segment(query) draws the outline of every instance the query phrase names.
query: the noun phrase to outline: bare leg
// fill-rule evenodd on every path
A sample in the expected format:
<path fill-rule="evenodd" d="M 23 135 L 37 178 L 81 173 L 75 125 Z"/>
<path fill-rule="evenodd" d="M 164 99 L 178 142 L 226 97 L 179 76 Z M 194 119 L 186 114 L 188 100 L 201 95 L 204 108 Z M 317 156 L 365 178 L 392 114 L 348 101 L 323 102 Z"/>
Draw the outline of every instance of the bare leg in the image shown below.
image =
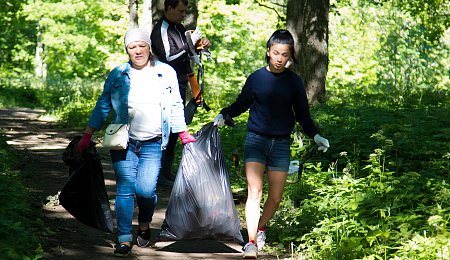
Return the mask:
<path fill-rule="evenodd" d="M 245 164 L 248 190 L 248 195 L 246 203 L 245 210 L 247 229 L 249 240 L 256 241 L 256 236 L 260 214 L 260 202 L 262 197 L 263 183 L 263 176 L 265 168 L 264 164 L 253 162 L 249 162 Z"/>
<path fill-rule="evenodd" d="M 268 174 L 268 189 L 269 187 L 268 197 L 264 205 L 264 206 L 261 218 L 259 220 L 258 228 L 265 227 L 268 222 L 273 216 L 278 208 L 281 201 L 287 177 L 287 172 L 272 171 L 268 171 L 267 176 Z"/>

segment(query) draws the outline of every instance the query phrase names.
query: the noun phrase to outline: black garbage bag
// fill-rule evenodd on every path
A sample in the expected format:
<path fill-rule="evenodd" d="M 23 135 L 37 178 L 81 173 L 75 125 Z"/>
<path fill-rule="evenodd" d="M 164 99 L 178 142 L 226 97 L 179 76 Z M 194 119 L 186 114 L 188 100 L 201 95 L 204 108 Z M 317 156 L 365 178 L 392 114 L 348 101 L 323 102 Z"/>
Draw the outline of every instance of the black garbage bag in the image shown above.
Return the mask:
<path fill-rule="evenodd" d="M 203 127 L 195 136 L 197 141 L 184 146 L 181 162 L 169 201 L 160 235 L 161 239 L 176 240 L 201 239 L 231 240 L 236 242 L 243 243 L 243 239 L 240 229 L 240 223 L 233 199 L 229 178 L 221 145 L 220 137 L 216 126 L 210 123 Z"/>
<path fill-rule="evenodd" d="M 184 109 L 185 121 L 187 125 L 190 125 L 197 110 L 198 106 L 198 105 L 195 98 L 191 98 L 191 99 L 185 107 Z"/>
<path fill-rule="evenodd" d="M 69 167 L 69 178 L 62 189 L 59 198 L 60 204 L 72 215 L 79 221 L 84 224 L 102 231 L 113 232 L 113 221 L 107 193 L 105 186 L 102 165 L 101 166 L 100 156 L 95 147 L 95 143 L 92 141 L 86 152 L 82 155 L 76 152 L 76 145 L 82 136 L 77 136 L 68 145 L 63 154 L 63 160 Z"/>

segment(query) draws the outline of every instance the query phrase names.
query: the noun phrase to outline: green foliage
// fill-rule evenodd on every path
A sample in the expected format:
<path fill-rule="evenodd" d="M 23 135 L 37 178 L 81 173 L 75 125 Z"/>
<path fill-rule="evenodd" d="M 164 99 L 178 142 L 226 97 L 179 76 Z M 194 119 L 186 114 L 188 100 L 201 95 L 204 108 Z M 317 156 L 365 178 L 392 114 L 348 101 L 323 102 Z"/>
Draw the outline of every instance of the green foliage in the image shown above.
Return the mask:
<path fill-rule="evenodd" d="M 445 33 L 437 44 L 423 37 L 423 27 L 410 15 L 386 3 L 382 6 L 357 6 L 354 1 L 345 4 L 330 15 L 330 63 L 327 88 L 330 98 L 327 104 L 312 108 L 312 113 L 322 132 L 330 140 L 331 148 L 326 156 L 311 150 L 309 139 L 295 142 L 291 148 L 294 158 L 303 160 L 303 175 L 295 176 L 294 183 L 287 185 L 284 201 L 269 227 L 268 243 L 276 248 L 293 248 L 297 258 L 328 259 L 448 259 L 448 201 L 450 165 L 449 141 L 450 110 L 449 73 L 449 32 Z"/>
<path fill-rule="evenodd" d="M 35 47 L 33 40 L 35 33 L 35 27 L 27 25 L 26 16 L 20 11 L 22 6 L 28 1 L 26 0 L 6 0 L 0 2 L 0 25 L 2 29 L 1 31 L 0 44 L 0 69 L 1 77 L 16 76 L 18 75 L 23 76 L 32 75 L 33 69 L 33 61 L 32 57 Z"/>
<path fill-rule="evenodd" d="M 423 30 L 423 36 L 426 40 L 437 43 L 443 34 L 450 26 L 450 18 L 449 14 L 450 8 L 450 2 L 443 0 L 367 0 L 358 0 L 359 4 L 363 6 L 374 5 L 378 7 L 382 7 L 386 5 L 390 5 L 395 6 L 395 8 L 413 17 L 418 23 Z M 335 0 L 339 2 L 345 2 L 349 0 Z"/>
<path fill-rule="evenodd" d="M 412 0 L 408 1 L 395 1 L 396 6 L 400 9 L 405 11 L 412 15 L 420 24 L 420 26 L 423 30 L 422 31 L 423 35 L 427 40 L 434 41 L 438 41 L 442 35 L 450 26 L 450 18 L 449 14 L 450 10 L 450 2 L 445 0 L 429 0 L 425 1 L 421 0 Z"/>
<path fill-rule="evenodd" d="M 346 95 L 358 96 L 367 95 L 363 100 L 372 100 L 369 102 L 382 102 L 386 101 L 408 105 L 409 99 L 414 101 L 426 91 L 437 91 L 448 92 L 450 84 L 450 78 L 448 72 L 450 68 L 449 58 L 450 32 L 445 32 L 439 42 L 433 42 L 424 37 L 424 29 L 415 18 L 392 5 L 388 4 L 377 7 L 364 5 L 360 6 L 354 3 L 339 9 L 338 13 L 330 15 L 330 63 L 327 86 L 330 98 L 345 99 Z"/>
<path fill-rule="evenodd" d="M 22 184 L 22 180 L 19 174 L 13 170 L 17 157 L 13 151 L 8 147 L 5 136 L 0 136 L 0 195 L 2 193 L 0 205 L 0 259 L 38 259 L 43 256 L 43 252 L 30 220 L 36 219 L 32 212 L 26 188 Z"/>
<path fill-rule="evenodd" d="M 275 233 L 268 238 L 287 247 L 291 244 L 295 245 L 298 256 L 319 259 L 377 259 L 383 258 L 402 259 L 406 257 L 417 259 L 448 258 L 447 242 L 444 238 L 448 233 L 448 213 L 450 209 L 449 199 L 450 147 L 450 108 L 447 96 L 442 98 L 445 102 L 436 102 L 440 107 L 427 106 L 413 109 L 399 109 L 396 105 L 384 106 L 365 106 L 363 101 L 360 106 L 350 107 L 332 103 L 312 109 L 316 119 L 323 125 L 332 147 L 327 159 L 333 163 L 324 164 L 308 154 L 301 158 L 305 161 L 302 176 L 296 183 L 288 185 L 284 202 L 272 222 L 269 233 Z M 439 93 L 435 93 L 433 97 L 428 99 L 440 100 Z M 323 172 L 328 164 L 328 170 Z"/>
<path fill-rule="evenodd" d="M 348 172 L 341 172 L 331 169 L 325 174 L 327 178 L 323 178 L 324 172 L 310 172 L 304 175 L 305 182 L 311 182 L 316 187 L 314 192 L 306 191 L 312 197 L 304 200 L 298 209 L 291 206 L 284 206 L 277 215 L 271 228 L 271 232 L 278 233 L 279 241 L 285 244 L 294 242 L 300 256 L 316 259 L 359 259 L 369 256 L 386 258 L 407 256 L 417 259 L 440 258 L 447 258 L 445 247 L 448 241 L 443 239 L 447 233 L 448 200 L 434 199 L 448 193 L 449 185 L 442 177 L 426 174 L 421 175 L 415 172 L 408 172 L 397 178 L 392 173 L 383 170 L 383 150 L 378 150 L 371 157 L 365 168 L 370 173 L 367 177 L 356 178 Z M 298 188 L 297 192 L 306 192 L 302 188 Z"/>
<path fill-rule="evenodd" d="M 36 90 L 38 99 L 40 100 L 44 107 L 48 109 L 60 119 L 63 126 L 84 127 L 91 112 L 95 105 L 96 101 L 102 90 L 103 82 L 90 80 L 77 79 L 75 80 L 58 80 L 48 81 L 41 87 Z"/>
<path fill-rule="evenodd" d="M 24 77 L 12 79 L 13 78 L 4 79 L 0 79 L 0 107 L 39 107 L 40 105 L 34 88 L 31 87 L 30 79 Z"/>
<path fill-rule="evenodd" d="M 199 8 L 200 12 L 198 24 L 205 36 L 209 38 L 212 44 L 211 50 L 213 61 L 209 62 L 205 61 L 205 77 L 206 81 L 205 92 L 209 102 L 212 107 L 223 107 L 233 102 L 242 88 L 247 76 L 258 68 L 264 66 L 265 62 L 265 43 L 275 29 L 277 23 L 277 19 L 273 13 L 270 13 L 262 7 L 257 6 L 250 0 L 241 0 L 239 5 L 227 5 L 225 0 L 219 1 L 199 1 Z"/>
<path fill-rule="evenodd" d="M 327 77 L 327 91 L 332 92 L 328 95 L 332 98 L 337 95 L 357 93 L 367 89 L 375 84 L 377 80 L 377 72 L 382 68 L 374 58 L 381 44 L 378 40 L 379 34 L 379 26 L 377 21 L 381 18 L 376 8 L 361 8 L 353 6 L 347 6 L 339 9 L 339 14 L 330 13 L 330 26 L 329 56 L 330 62 Z"/>
<path fill-rule="evenodd" d="M 108 1 L 86 0 L 82 1 L 70 0 L 57 1 L 39 0 L 30 2 L 23 6 L 23 12 L 27 18 L 37 29 L 39 36 L 36 40 L 42 43 L 44 51 L 42 59 L 47 71 L 47 77 L 51 79 L 68 78 L 101 78 L 108 72 L 112 63 L 123 57 L 122 37 L 127 27 L 127 6 L 121 1 Z"/>
<path fill-rule="evenodd" d="M 435 0 L 425 1 L 429 6 L 420 6 L 413 0 L 404 2 L 384 0 L 376 1 L 331 1 L 329 53 L 330 61 L 327 81 L 328 103 L 311 108 L 312 115 L 322 134 L 330 140 L 331 147 L 326 154 L 319 153 L 314 143 L 303 135 L 298 125 L 292 135 L 291 158 L 302 160 L 302 173 L 290 176 L 282 204 L 268 228 L 268 250 L 284 255 L 292 247 L 296 256 L 314 259 L 448 259 L 448 221 L 450 197 L 449 177 L 450 171 L 450 58 L 450 32 L 446 23 L 439 24 L 434 31 L 427 31 L 437 20 L 429 15 L 433 8 L 440 14 L 449 4 Z M 36 1 L 6 1 L 2 6 L 0 22 L 5 28 L 5 37 L 0 39 L 1 61 L 0 106 L 26 105 L 44 107 L 59 117 L 65 126 L 83 128 L 101 90 L 106 73 L 126 59 L 123 52 L 122 36 L 127 26 L 126 5 L 121 1 L 40 0 Z M 212 61 L 205 61 L 205 99 L 212 109 L 209 113 L 200 107 L 189 129 L 194 132 L 213 119 L 221 109 L 235 100 L 249 74 L 264 65 L 265 41 L 279 24 L 276 14 L 250 0 L 199 0 L 199 26 L 212 43 Z M 236 118 L 236 128 L 226 127 L 219 129 L 233 189 L 240 190 L 239 199 L 245 198 L 245 179 L 242 158 L 248 113 Z M 40 32 L 45 47 L 44 58 L 49 73 L 46 81 L 32 78 L 35 58 L 35 37 Z M 21 218 L 0 214 L 0 224 L 7 223 L 11 233 L 24 229 L 24 236 L 29 237 L 25 223 Z M 5 189 L 20 181 L 17 175 L 6 171 L 1 176 L 0 189 Z M 40 250 L 37 244 L 28 252 L 38 258 Z M 177 146 L 176 162 L 181 158 L 181 146 Z M 29 211 L 20 209 L 21 216 L 29 217 Z M 22 249 L 14 249 L 11 254 L 22 253 Z M 6 158 L 0 167 L 8 168 Z M 442 36 L 434 41 L 431 34 Z M 13 204 L 25 207 L 24 201 Z M 3 245 L 16 243 L 8 240 Z M 20 221 L 11 224 L 11 218 Z"/>
<path fill-rule="evenodd" d="M 227 0 L 225 1 L 227 5 L 231 5 L 240 4 L 240 0 Z"/>
<path fill-rule="evenodd" d="M 212 110 L 207 112 L 200 108 L 195 116 L 193 123 L 189 127 L 191 131 L 198 131 L 206 122 L 211 122 L 221 109 L 234 101 L 241 90 L 248 75 L 257 69 L 265 65 L 265 43 L 277 26 L 277 18 L 274 13 L 269 12 L 263 7 L 256 5 L 250 0 L 241 0 L 237 3 L 231 3 L 224 0 L 216 1 L 199 1 L 199 19 L 197 24 L 202 31 L 204 36 L 210 40 L 212 45 L 211 50 L 213 61 L 202 60 L 205 67 L 205 99 Z M 245 113 L 236 119 L 236 128 L 221 128 L 222 143 L 232 181 L 233 188 L 240 189 L 246 185 L 243 179 L 245 175 L 242 162 L 236 167 L 232 159 L 232 154 L 236 153 L 239 159 L 243 158 L 243 144 L 245 139 L 246 125 L 248 114 Z"/>
<path fill-rule="evenodd" d="M 95 105 L 95 103 L 102 90 L 103 82 L 99 81 L 78 79 L 66 80 L 61 79 L 57 80 L 48 80 L 44 82 L 34 79 L 18 79 L 14 80 L 10 78 L 9 80 L 3 82 L 0 86 L 0 107 L 13 107 L 17 106 L 37 108 L 42 108 L 46 109 L 60 120 L 61 126 L 84 127 L 91 112 Z"/>
<path fill-rule="evenodd" d="M 401 13 L 394 8 L 390 7 L 385 11 L 390 13 L 391 18 L 388 20 L 381 21 L 380 26 L 391 29 L 379 38 L 383 44 L 377 53 L 376 57 L 383 69 L 379 71 L 378 80 L 378 86 L 382 91 L 391 90 L 396 90 L 392 94 L 396 96 L 395 102 L 403 102 L 413 94 L 429 89 L 442 90 L 448 90 L 450 63 L 447 59 L 439 57 L 449 57 L 450 53 L 449 48 L 450 42 L 444 42 L 433 44 L 426 39 L 424 29 L 420 23 L 413 18 Z"/>

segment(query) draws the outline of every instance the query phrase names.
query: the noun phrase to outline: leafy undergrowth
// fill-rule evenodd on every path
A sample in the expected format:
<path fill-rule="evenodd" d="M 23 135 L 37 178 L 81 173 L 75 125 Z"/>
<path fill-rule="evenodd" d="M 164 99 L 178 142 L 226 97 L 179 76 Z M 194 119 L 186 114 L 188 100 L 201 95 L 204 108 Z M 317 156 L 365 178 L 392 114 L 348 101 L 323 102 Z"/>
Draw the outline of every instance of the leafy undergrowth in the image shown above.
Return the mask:
<path fill-rule="evenodd" d="M 426 93 L 417 98 L 410 96 L 407 101 L 399 103 L 388 99 L 389 94 L 371 95 L 364 93 L 343 98 L 335 97 L 326 104 L 314 107 L 311 111 L 322 135 L 330 140 L 331 147 L 326 154 L 318 152 L 310 138 L 305 137 L 299 127 L 295 131 L 291 148 L 292 159 L 301 160 L 302 173 L 290 175 L 281 206 L 269 224 L 266 251 L 276 256 L 312 259 L 448 259 L 450 246 L 448 238 L 449 234 L 450 187 L 449 183 L 450 163 L 450 98 L 447 92 Z M 41 250 L 33 235 L 26 218 L 31 216 L 24 189 L 20 184 L 20 177 L 8 169 L 10 160 L 4 156 L 1 162 L 0 191 L 4 194 L 15 193 L 0 204 L 0 222 L 2 226 L 0 246 L 2 256 L 8 253 L 14 258 L 39 257 Z M 236 128 L 224 127 L 220 129 L 222 145 L 240 218 L 245 229 L 243 206 L 246 198 L 246 184 L 243 163 L 243 149 L 248 113 L 235 118 Z M 68 105 L 61 105 L 63 121 L 80 122 L 80 130 L 85 123 L 93 98 L 83 99 L 81 94 L 78 100 L 67 101 Z M 200 107 L 189 129 L 193 133 L 212 120 L 221 109 L 213 106 L 210 112 Z M 175 162 L 179 162 L 182 146 L 178 145 Z"/>
<path fill-rule="evenodd" d="M 23 184 L 20 173 L 14 170 L 14 163 L 17 161 L 15 153 L 8 146 L 5 137 L 0 136 L 0 192 L 1 196 L 0 211 L 0 259 L 38 259 L 42 257 L 43 253 L 39 240 L 35 232 L 35 228 L 32 221 L 37 219 L 33 212 L 32 207 L 28 198 L 29 194 Z"/>
<path fill-rule="evenodd" d="M 322 129 L 323 135 L 330 139 L 331 147 L 327 154 L 318 154 L 312 146 L 297 154 L 303 162 L 302 173 L 289 176 L 291 182 L 287 187 L 282 205 L 269 225 L 268 240 L 270 246 L 267 250 L 296 256 L 300 259 L 448 259 L 450 255 L 449 224 L 450 214 L 450 108 L 447 100 L 438 106 L 430 104 L 406 107 L 393 104 L 381 106 L 366 105 L 362 101 L 358 106 L 333 104 L 315 108 L 313 112 Z M 449 98 L 436 96 L 434 100 Z"/>
<path fill-rule="evenodd" d="M 266 252 L 283 258 L 318 259 L 448 259 L 450 246 L 448 238 L 450 205 L 450 107 L 448 95 L 428 93 L 419 100 L 410 99 L 407 103 L 400 104 L 387 100 L 375 102 L 376 96 L 351 97 L 343 102 L 336 101 L 312 108 L 312 114 L 322 134 L 330 140 L 331 147 L 326 154 L 319 152 L 311 140 L 303 135 L 300 127 L 295 131 L 291 148 L 292 159 L 301 161 L 302 173 L 290 175 L 281 206 L 269 224 Z M 242 158 L 247 114 L 236 119 L 236 128 L 224 127 L 220 129 L 221 138 L 235 199 L 244 231 L 245 225 L 244 205 L 246 197 L 246 184 Z M 214 117 L 214 113 L 199 112 L 200 120 L 194 121 L 190 128 L 194 129 Z"/>

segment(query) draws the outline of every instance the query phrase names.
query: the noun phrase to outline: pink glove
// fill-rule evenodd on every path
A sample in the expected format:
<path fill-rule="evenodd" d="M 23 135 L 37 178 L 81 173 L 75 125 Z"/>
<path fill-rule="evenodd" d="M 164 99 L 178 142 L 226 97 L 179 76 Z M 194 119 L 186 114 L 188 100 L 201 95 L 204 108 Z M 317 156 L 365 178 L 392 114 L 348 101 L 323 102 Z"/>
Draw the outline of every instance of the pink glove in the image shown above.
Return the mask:
<path fill-rule="evenodd" d="M 178 137 L 179 137 L 183 145 L 184 145 L 191 142 L 195 142 L 196 140 L 194 136 L 190 135 L 188 131 L 186 129 L 186 131 L 178 133 Z"/>
<path fill-rule="evenodd" d="M 77 152 L 81 154 L 89 147 L 92 135 L 93 134 L 85 133 L 84 133 L 82 137 L 78 143 L 77 148 Z"/>

